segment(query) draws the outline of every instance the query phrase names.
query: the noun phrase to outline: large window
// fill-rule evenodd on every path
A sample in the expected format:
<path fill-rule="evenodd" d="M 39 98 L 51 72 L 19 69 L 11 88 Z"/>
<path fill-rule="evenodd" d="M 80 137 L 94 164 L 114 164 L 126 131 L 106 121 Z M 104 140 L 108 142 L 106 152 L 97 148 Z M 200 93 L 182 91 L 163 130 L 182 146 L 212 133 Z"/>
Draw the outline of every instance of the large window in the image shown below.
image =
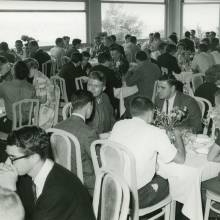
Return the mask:
<path fill-rule="evenodd" d="M 56 37 L 62 37 L 65 35 L 71 36 L 71 39 L 76 38 L 80 38 L 84 42 L 86 42 L 86 17 L 85 2 L 81 1 L 71 2 L 60 1 L 55 2 L 49 1 L 1 1 L 0 12 L 0 24 L 1 30 L 0 37 L 0 41 L 4 41 L 8 42 L 10 47 L 13 47 L 15 40 L 20 39 L 22 35 L 27 35 L 34 38 L 39 41 L 40 46 L 54 45 Z"/>
<path fill-rule="evenodd" d="M 163 0 L 151 1 L 143 0 L 139 0 L 138 2 L 134 0 L 130 0 L 125 3 L 121 0 L 118 4 L 116 0 L 112 1 L 102 0 L 102 30 L 107 32 L 109 34 L 116 34 L 118 40 L 123 40 L 126 34 L 132 34 L 136 36 L 140 39 L 148 38 L 149 33 L 154 32 L 160 32 L 162 36 L 164 36 L 165 16 L 165 4 Z"/>
<path fill-rule="evenodd" d="M 219 23 L 220 19 L 219 15 L 220 11 L 220 4 L 217 3 L 217 1 L 209 1 L 201 0 L 197 1 L 189 0 L 185 0 L 185 3 L 183 7 L 183 34 L 186 30 L 195 29 L 197 33 L 197 34 L 200 38 L 204 37 L 205 33 L 206 32 L 211 31 L 215 31 L 218 35 L 219 33 Z"/>

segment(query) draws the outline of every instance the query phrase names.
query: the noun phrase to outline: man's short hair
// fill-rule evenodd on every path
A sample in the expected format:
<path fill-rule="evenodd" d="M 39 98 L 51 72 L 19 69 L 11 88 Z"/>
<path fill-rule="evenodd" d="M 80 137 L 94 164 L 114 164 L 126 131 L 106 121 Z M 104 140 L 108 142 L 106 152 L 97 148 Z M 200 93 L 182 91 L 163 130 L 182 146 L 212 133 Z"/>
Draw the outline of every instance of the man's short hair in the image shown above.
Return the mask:
<path fill-rule="evenodd" d="M 131 102 L 130 106 L 130 110 L 132 117 L 143 115 L 145 113 L 153 110 L 154 106 L 151 100 L 145 97 L 139 96 L 135 97 Z"/>
<path fill-rule="evenodd" d="M 115 35 L 112 35 L 110 36 L 113 42 L 116 42 L 117 39 Z"/>
<path fill-rule="evenodd" d="M 126 41 L 128 38 L 131 38 L 131 35 L 130 34 L 126 34 L 125 37 Z"/>
<path fill-rule="evenodd" d="M 193 29 L 190 31 L 195 34 L 197 32 Z"/>
<path fill-rule="evenodd" d="M 74 46 L 79 45 L 77 44 L 81 44 L 81 40 L 79 39 L 73 39 L 72 44 Z"/>
<path fill-rule="evenodd" d="M 39 127 L 35 126 L 26 126 L 17 130 L 13 130 L 8 136 L 7 141 L 7 145 L 11 145 L 9 146 L 15 145 L 19 148 L 22 149 L 22 153 L 26 155 L 30 155 L 37 154 L 41 157 L 42 161 L 46 159 L 48 155 L 48 151 L 50 148 L 50 137 L 48 133 L 43 129 Z"/>
<path fill-rule="evenodd" d="M 213 37 L 216 37 L 216 32 L 212 31 L 211 30 L 210 35 L 213 35 Z"/>
<path fill-rule="evenodd" d="M 105 85 L 106 83 L 106 78 L 104 74 L 102 72 L 98 71 L 94 71 L 90 72 L 88 77 L 91 79 L 97 80 L 101 82 Z"/>
<path fill-rule="evenodd" d="M 83 107 L 89 103 L 93 103 L 94 99 L 92 93 L 88 91 L 82 90 L 78 90 L 72 95 L 71 99 L 71 102 L 73 111 L 82 109 Z"/>
<path fill-rule="evenodd" d="M 159 78 L 159 81 L 165 81 L 171 86 L 175 86 L 176 89 L 178 82 L 176 78 L 172 75 L 167 74 L 162 76 Z"/>
<path fill-rule="evenodd" d="M 185 33 L 185 37 L 186 37 L 190 38 L 190 34 L 191 35 L 189 31 L 186 31 Z"/>
<path fill-rule="evenodd" d="M 0 50 L 7 51 L 9 50 L 8 43 L 6 42 L 1 42 L 0 45 Z"/>
<path fill-rule="evenodd" d="M 19 43 L 23 45 L 23 44 L 22 40 L 17 40 L 16 39 L 15 44 Z"/>
<path fill-rule="evenodd" d="M 31 67 L 32 68 L 38 69 L 39 67 L 39 63 L 36 59 L 32 58 L 27 58 L 23 60 L 26 64 L 30 71 Z"/>
<path fill-rule="evenodd" d="M 154 35 L 155 40 L 156 39 L 160 39 L 160 33 L 159 32 L 155 32 Z"/>
<path fill-rule="evenodd" d="M 6 57 L 2 56 L 0 56 L 0 64 L 4 64 L 8 63 L 8 59 Z"/>
<path fill-rule="evenodd" d="M 176 52 L 176 50 L 177 50 L 175 45 L 173 44 L 168 44 L 166 48 L 166 51 L 167 53 Z"/>
<path fill-rule="evenodd" d="M 137 52 L 135 58 L 136 56 L 136 60 L 143 61 L 147 60 L 147 54 L 143 51 L 139 51 Z"/>
<path fill-rule="evenodd" d="M 76 54 L 75 52 L 71 54 L 71 61 L 75 63 L 81 62 L 82 60 L 82 54 L 77 52 Z"/>
<path fill-rule="evenodd" d="M 99 53 L 98 56 L 98 62 L 102 64 L 106 62 L 107 61 L 111 61 L 112 60 L 111 56 L 109 52 L 101 52 L 103 53 Z"/>
<path fill-rule="evenodd" d="M 167 43 L 163 42 L 161 42 L 158 46 L 158 50 L 163 50 L 167 47 Z"/>
<path fill-rule="evenodd" d="M 14 66 L 14 70 L 15 78 L 21 80 L 23 80 L 27 78 L 29 74 L 29 71 L 28 67 L 24 61 L 17 61 Z"/>
<path fill-rule="evenodd" d="M 63 36 L 63 40 L 70 40 L 70 37 L 68 36 Z"/>
<path fill-rule="evenodd" d="M 82 57 L 86 57 L 90 58 L 90 53 L 86 51 L 83 51 L 82 53 Z"/>
<path fill-rule="evenodd" d="M 20 199 L 16 193 L 10 190 L 0 187 L 0 219 L 5 220 L 24 220 L 24 209 L 23 207 Z"/>
<path fill-rule="evenodd" d="M 61 43 L 63 43 L 63 38 L 56 38 L 55 43 L 57 45 Z"/>
<path fill-rule="evenodd" d="M 114 46 L 110 46 L 110 51 L 116 51 L 120 53 L 121 53 L 121 49 L 119 45 L 112 45 Z"/>
<path fill-rule="evenodd" d="M 135 44 L 137 43 L 137 39 L 136 36 L 131 36 L 130 41 Z"/>
<path fill-rule="evenodd" d="M 206 43 L 202 43 L 200 44 L 199 45 L 199 50 L 203 52 L 207 52 L 208 50 L 208 45 L 204 44 Z"/>
<path fill-rule="evenodd" d="M 27 44 L 30 46 L 39 48 L 38 42 L 36 40 L 32 40 Z"/>

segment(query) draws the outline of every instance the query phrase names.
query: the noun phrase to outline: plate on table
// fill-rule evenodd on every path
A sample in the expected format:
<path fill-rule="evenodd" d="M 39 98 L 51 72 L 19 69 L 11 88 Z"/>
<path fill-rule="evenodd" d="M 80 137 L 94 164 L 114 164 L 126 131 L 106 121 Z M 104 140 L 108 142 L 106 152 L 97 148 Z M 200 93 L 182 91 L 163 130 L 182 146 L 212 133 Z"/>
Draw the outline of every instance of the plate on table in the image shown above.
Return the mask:
<path fill-rule="evenodd" d="M 200 134 L 201 135 L 197 135 L 194 143 L 193 146 L 194 151 L 196 151 L 198 153 L 204 154 L 208 154 L 209 150 L 210 147 L 214 144 L 214 140 L 210 138 L 210 137 L 206 135 Z"/>

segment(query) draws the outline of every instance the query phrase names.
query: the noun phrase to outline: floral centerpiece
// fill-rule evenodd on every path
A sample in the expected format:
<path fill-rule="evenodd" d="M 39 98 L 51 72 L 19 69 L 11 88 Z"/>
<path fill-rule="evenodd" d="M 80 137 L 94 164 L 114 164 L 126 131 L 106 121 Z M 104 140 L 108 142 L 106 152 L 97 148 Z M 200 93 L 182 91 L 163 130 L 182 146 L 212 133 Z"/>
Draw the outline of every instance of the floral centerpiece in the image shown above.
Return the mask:
<path fill-rule="evenodd" d="M 174 137 L 173 129 L 177 126 L 181 125 L 181 124 L 185 118 L 186 119 L 188 114 L 188 110 L 186 106 L 185 106 L 181 109 L 180 107 L 176 106 L 175 106 L 170 113 L 171 114 L 167 114 L 157 109 L 155 109 L 155 113 L 154 120 L 153 124 L 158 127 L 164 128 L 166 131 L 172 143 L 175 141 L 175 135 Z"/>

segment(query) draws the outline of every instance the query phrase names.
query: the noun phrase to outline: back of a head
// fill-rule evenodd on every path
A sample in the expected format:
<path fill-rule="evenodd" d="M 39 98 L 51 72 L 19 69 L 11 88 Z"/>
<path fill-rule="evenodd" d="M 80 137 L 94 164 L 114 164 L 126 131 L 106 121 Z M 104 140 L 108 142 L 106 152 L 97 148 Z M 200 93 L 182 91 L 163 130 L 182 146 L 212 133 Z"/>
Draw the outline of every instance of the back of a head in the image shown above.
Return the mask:
<path fill-rule="evenodd" d="M 137 38 L 135 36 L 131 36 L 131 37 L 130 41 L 134 44 L 138 43 L 137 42 Z"/>
<path fill-rule="evenodd" d="M 159 32 L 155 32 L 154 35 L 154 39 L 160 39 L 160 33 Z"/>
<path fill-rule="evenodd" d="M 98 62 L 102 64 L 108 61 L 111 61 L 111 57 L 110 53 L 106 52 L 101 52 L 103 53 L 99 53 L 98 56 Z"/>
<path fill-rule="evenodd" d="M 202 43 L 199 45 L 199 50 L 202 52 L 207 52 L 208 50 L 208 46 L 206 44 Z"/>
<path fill-rule="evenodd" d="M 39 48 L 38 42 L 36 40 L 32 40 L 27 44 L 31 47 L 34 47 Z"/>
<path fill-rule="evenodd" d="M 130 106 L 130 110 L 132 117 L 142 116 L 143 115 L 150 111 L 153 111 L 154 106 L 153 105 L 153 104 L 151 100 L 145 97 L 139 96 L 135 97 L 131 102 Z"/>
<path fill-rule="evenodd" d="M 72 44 L 74 46 L 79 45 L 77 44 L 81 44 L 81 40 L 79 39 L 73 39 Z"/>
<path fill-rule="evenodd" d="M 13 130 L 8 136 L 7 141 L 7 145 L 11 146 L 16 145 L 25 155 L 29 155 L 38 154 L 42 160 L 45 160 L 48 156 L 48 152 L 50 148 L 50 137 L 48 133 L 43 129 L 39 127 L 35 126 L 26 126 L 17 130 Z"/>
<path fill-rule="evenodd" d="M 110 36 L 113 42 L 116 42 L 117 39 L 115 35 L 112 35 Z"/>
<path fill-rule="evenodd" d="M 1 42 L 0 45 L 0 50 L 3 50 L 1 51 L 7 52 L 9 49 L 7 42 Z"/>
<path fill-rule="evenodd" d="M 79 111 L 80 110 L 86 105 L 89 103 L 93 103 L 94 98 L 93 97 L 92 93 L 88 91 L 82 90 L 78 90 L 72 95 L 71 100 L 71 101 L 73 112 L 75 111 Z"/>
<path fill-rule="evenodd" d="M 190 32 L 188 31 L 185 32 L 185 37 L 188 38 L 190 38 Z"/>
<path fill-rule="evenodd" d="M 166 48 L 166 52 L 169 53 L 175 53 L 177 49 L 176 50 L 176 46 L 172 44 L 168 44 Z"/>
<path fill-rule="evenodd" d="M 214 65 L 208 69 L 205 73 L 205 77 L 206 81 L 212 83 L 216 83 L 217 80 L 220 80 L 220 64 L 215 64 L 217 65 Z"/>
<path fill-rule="evenodd" d="M 82 54 L 78 53 L 72 53 L 71 56 L 71 60 L 73 63 L 77 63 L 82 61 Z"/>
<path fill-rule="evenodd" d="M 178 42 L 178 40 L 177 35 L 173 34 L 172 33 L 169 37 L 176 45 Z"/>
<path fill-rule="evenodd" d="M 55 41 L 55 43 L 57 46 L 63 43 L 63 38 L 57 38 Z"/>
<path fill-rule="evenodd" d="M 21 201 L 17 194 L 14 192 L 0 187 L 0 219 L 3 220 L 24 220 L 24 209 L 22 205 Z"/>
<path fill-rule="evenodd" d="M 147 59 L 147 54 L 143 51 L 138 51 L 136 54 L 136 60 L 142 61 L 146 61 Z"/>
<path fill-rule="evenodd" d="M 39 67 L 39 63 L 36 59 L 32 58 L 27 58 L 23 60 L 26 64 L 30 71 L 31 68 L 38 69 Z"/>
<path fill-rule="evenodd" d="M 106 78 L 104 74 L 102 72 L 98 71 L 94 71 L 90 72 L 88 77 L 91 79 L 100 81 L 101 82 L 105 85 L 106 83 Z"/>
<path fill-rule="evenodd" d="M 27 78 L 29 74 L 29 71 L 28 67 L 24 61 L 17 61 L 14 66 L 14 70 L 15 78 L 21 80 L 23 80 Z"/>

